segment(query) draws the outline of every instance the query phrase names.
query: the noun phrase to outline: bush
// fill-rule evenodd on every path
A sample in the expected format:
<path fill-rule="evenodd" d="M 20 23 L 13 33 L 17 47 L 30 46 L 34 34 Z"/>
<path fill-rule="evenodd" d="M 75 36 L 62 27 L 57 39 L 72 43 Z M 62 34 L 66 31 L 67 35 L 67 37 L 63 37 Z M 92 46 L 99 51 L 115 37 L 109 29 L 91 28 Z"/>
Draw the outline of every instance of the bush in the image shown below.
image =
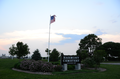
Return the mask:
<path fill-rule="evenodd" d="M 33 63 L 31 62 L 36 62 L 33 60 L 23 60 L 20 65 L 21 69 L 25 70 L 29 70 L 29 66 Z"/>
<path fill-rule="evenodd" d="M 15 64 L 14 67 L 14 68 L 19 69 L 21 69 L 20 64 L 20 62 L 19 62 Z"/>
<path fill-rule="evenodd" d="M 42 57 L 42 59 L 47 59 L 44 57 Z"/>
<path fill-rule="evenodd" d="M 68 70 L 74 70 L 75 69 L 75 65 L 68 65 Z"/>
<path fill-rule="evenodd" d="M 30 60 L 23 60 L 20 65 L 21 69 L 28 70 L 35 72 L 37 71 L 40 72 L 52 72 L 53 70 L 53 65 L 51 63 L 45 62 L 38 60 L 40 61 Z"/>
<path fill-rule="evenodd" d="M 85 67 L 94 67 L 95 62 L 94 62 L 93 58 L 85 58 L 87 59 L 83 60 L 83 63 Z"/>
<path fill-rule="evenodd" d="M 62 66 L 61 65 L 58 65 L 54 66 L 54 71 L 62 71 Z"/>
<path fill-rule="evenodd" d="M 53 70 L 53 65 L 50 63 L 46 62 L 41 64 L 42 66 L 41 67 L 41 71 L 44 72 L 52 72 Z"/>
<path fill-rule="evenodd" d="M 60 63 L 58 62 L 52 62 L 53 65 L 60 65 Z"/>
<path fill-rule="evenodd" d="M 31 64 L 29 66 L 30 71 L 35 71 L 33 72 L 37 71 L 41 71 L 41 66 L 42 62 L 40 61 L 33 61 L 35 62 L 31 62 Z"/>

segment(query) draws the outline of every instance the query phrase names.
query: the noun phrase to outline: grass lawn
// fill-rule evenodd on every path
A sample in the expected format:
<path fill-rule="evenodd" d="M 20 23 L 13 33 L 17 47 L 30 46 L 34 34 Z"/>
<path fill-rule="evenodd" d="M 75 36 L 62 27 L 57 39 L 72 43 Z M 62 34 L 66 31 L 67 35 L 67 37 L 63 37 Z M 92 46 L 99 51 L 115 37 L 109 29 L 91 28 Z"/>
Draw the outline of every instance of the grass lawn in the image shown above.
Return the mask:
<path fill-rule="evenodd" d="M 102 64 L 101 66 L 102 68 L 106 68 L 107 70 L 108 71 L 100 72 L 93 72 L 93 70 L 87 70 L 83 69 L 77 72 L 80 72 L 78 73 L 74 73 L 78 71 L 69 71 L 61 73 L 62 72 L 53 72 L 53 75 L 44 75 L 34 74 L 30 74 L 22 72 L 14 71 L 11 69 L 15 63 L 19 61 L 18 59 L 12 59 L 14 60 L 10 59 L 0 59 L 0 79 L 120 79 L 120 65 L 108 65 Z"/>

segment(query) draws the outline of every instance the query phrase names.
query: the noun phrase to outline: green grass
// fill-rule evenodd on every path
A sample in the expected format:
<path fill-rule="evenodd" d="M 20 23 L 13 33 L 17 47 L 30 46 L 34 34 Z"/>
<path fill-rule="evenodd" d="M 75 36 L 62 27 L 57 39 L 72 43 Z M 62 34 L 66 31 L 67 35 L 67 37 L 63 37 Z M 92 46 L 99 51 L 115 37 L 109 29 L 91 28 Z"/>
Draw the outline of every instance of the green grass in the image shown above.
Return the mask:
<path fill-rule="evenodd" d="M 53 75 L 47 75 L 31 74 L 22 72 L 14 71 L 11 69 L 14 65 L 16 63 L 20 60 L 16 59 L 13 59 L 15 60 L 9 59 L 0 59 L 0 79 L 120 79 L 120 65 L 108 65 L 102 64 L 101 66 L 102 68 L 106 68 L 107 70 L 108 71 L 101 72 L 97 72 L 93 70 L 90 70 L 84 69 L 76 71 L 75 70 L 71 71 L 73 70 L 62 72 L 53 72 Z"/>
<path fill-rule="evenodd" d="M 58 74 L 61 75 L 65 75 L 66 73 L 66 75 L 70 74 L 74 74 L 85 73 L 94 73 L 99 71 L 97 70 L 91 70 L 87 69 L 83 69 L 81 70 L 69 70 L 61 72 L 53 72 L 53 74 L 58 75 Z"/>

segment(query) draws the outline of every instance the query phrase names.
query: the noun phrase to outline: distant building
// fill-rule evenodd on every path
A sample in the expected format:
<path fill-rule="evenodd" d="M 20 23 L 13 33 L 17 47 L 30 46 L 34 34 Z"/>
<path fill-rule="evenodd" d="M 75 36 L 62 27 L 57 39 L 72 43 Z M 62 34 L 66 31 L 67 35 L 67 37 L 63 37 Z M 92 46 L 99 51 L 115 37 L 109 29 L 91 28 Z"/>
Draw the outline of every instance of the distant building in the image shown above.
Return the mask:
<path fill-rule="evenodd" d="M 2 54 L 1 58 L 9 58 L 4 54 Z"/>

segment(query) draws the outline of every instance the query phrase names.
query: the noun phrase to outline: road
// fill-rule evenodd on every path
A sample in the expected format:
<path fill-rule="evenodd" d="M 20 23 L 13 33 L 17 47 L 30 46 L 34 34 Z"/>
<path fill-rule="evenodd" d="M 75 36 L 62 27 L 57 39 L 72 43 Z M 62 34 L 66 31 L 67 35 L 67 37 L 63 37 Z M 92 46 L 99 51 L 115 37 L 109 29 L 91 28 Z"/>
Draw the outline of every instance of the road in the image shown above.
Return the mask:
<path fill-rule="evenodd" d="M 102 63 L 100 64 L 105 64 L 116 65 L 120 65 L 120 63 Z"/>

